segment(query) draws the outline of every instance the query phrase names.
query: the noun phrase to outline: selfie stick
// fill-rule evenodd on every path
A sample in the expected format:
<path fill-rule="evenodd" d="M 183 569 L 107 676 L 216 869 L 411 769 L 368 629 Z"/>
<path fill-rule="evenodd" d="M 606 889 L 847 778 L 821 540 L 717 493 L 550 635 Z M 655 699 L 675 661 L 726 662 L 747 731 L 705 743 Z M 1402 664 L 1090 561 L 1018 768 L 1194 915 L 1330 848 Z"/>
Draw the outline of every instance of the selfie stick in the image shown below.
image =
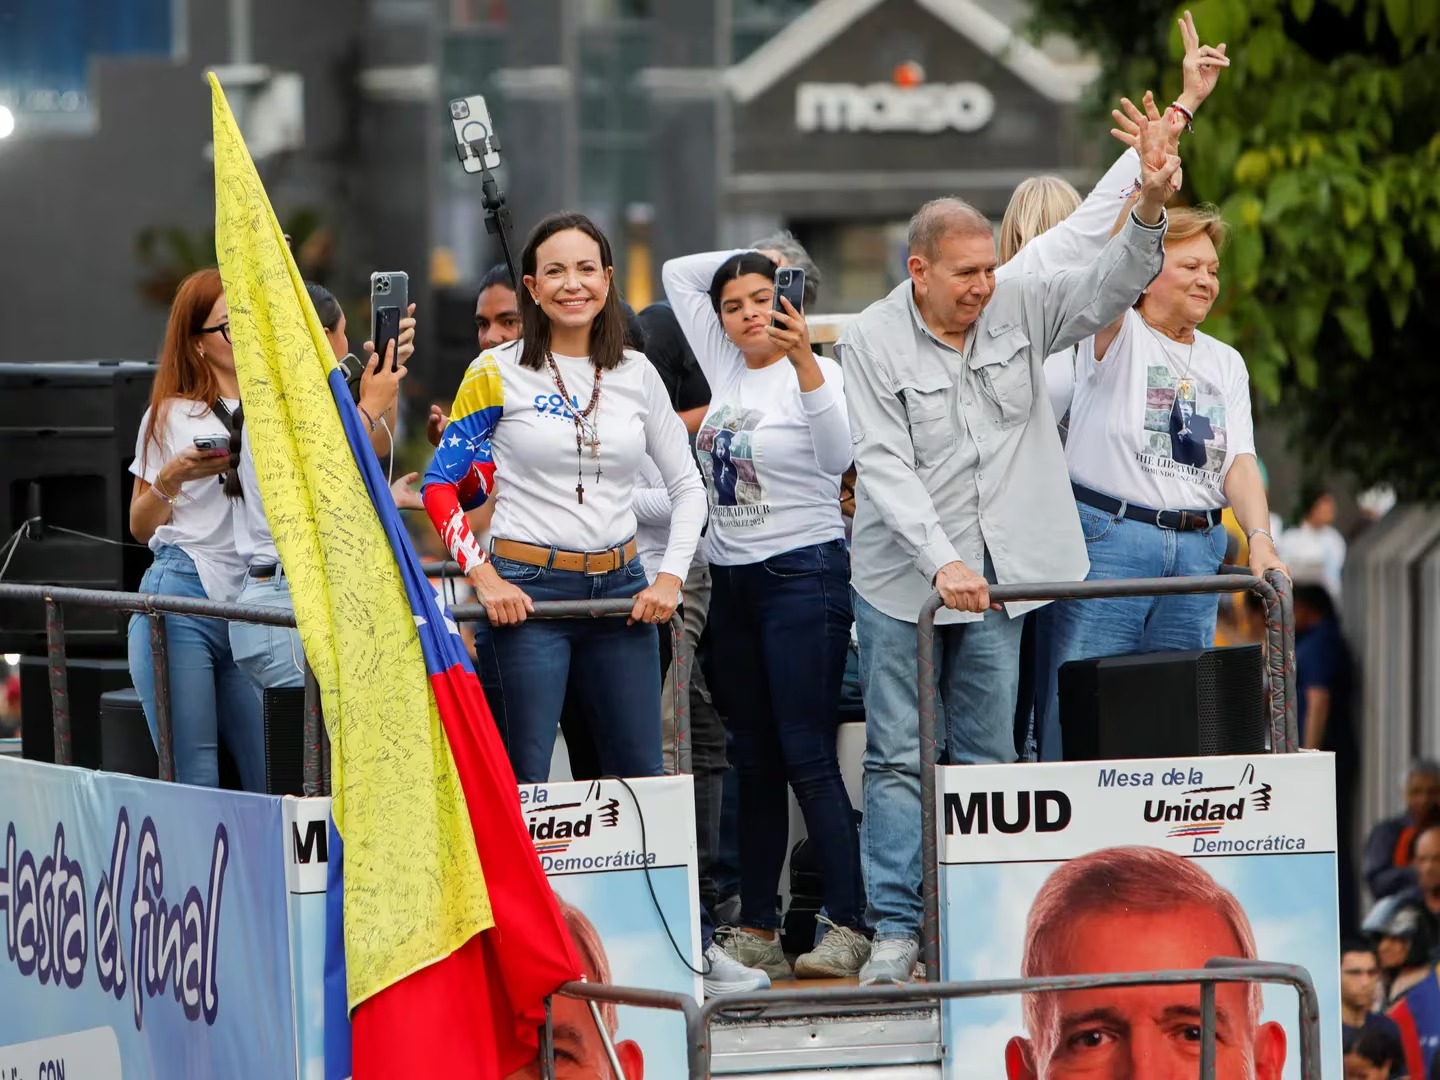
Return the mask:
<path fill-rule="evenodd" d="M 519 279 L 511 251 L 508 232 L 511 225 L 510 211 L 506 205 L 504 193 L 499 190 L 496 178 L 485 162 L 490 153 L 499 153 L 500 147 L 492 135 L 487 134 L 483 140 L 470 141 L 457 148 L 462 163 L 469 158 L 479 159 L 482 184 L 482 205 L 485 211 L 487 234 L 498 235 L 504 261 L 509 270 L 513 287 L 518 293 Z"/>

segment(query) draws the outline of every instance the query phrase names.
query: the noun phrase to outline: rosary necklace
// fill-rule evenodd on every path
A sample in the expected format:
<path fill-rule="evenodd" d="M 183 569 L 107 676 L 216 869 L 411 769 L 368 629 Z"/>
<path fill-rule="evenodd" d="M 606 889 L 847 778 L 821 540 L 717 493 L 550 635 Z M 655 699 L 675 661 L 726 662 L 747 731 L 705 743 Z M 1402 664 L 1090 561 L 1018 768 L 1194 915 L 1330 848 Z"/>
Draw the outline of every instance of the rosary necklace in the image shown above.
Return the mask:
<path fill-rule="evenodd" d="M 600 441 L 598 433 L 598 414 L 595 420 L 590 419 L 600 402 L 602 371 L 600 367 L 594 366 L 594 380 L 590 400 L 583 411 L 577 412 L 552 352 L 547 351 L 546 359 L 555 385 L 565 403 L 565 407 L 574 423 L 577 460 L 577 503 L 583 504 L 584 487 L 583 480 L 583 447 L 589 445 L 591 452 L 591 457 L 596 463 L 595 479 L 597 483 L 603 474 L 599 462 Z"/>

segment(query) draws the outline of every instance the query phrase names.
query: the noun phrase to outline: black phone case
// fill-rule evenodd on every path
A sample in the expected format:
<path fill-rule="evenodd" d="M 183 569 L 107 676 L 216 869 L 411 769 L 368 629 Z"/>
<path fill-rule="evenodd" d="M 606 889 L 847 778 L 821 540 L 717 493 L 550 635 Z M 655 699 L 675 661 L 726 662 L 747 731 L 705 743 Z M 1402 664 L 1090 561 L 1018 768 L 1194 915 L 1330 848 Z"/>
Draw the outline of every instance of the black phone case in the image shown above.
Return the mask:
<path fill-rule="evenodd" d="M 782 296 L 790 301 L 796 310 L 803 312 L 803 303 L 805 280 L 804 271 L 793 267 L 781 268 L 791 272 L 788 283 L 783 286 L 779 284 L 778 278 L 775 286 L 773 304 L 774 309 L 778 311 L 784 311 L 781 301 Z M 782 324 L 777 320 L 772 319 L 772 325 L 778 328 L 782 328 Z"/>

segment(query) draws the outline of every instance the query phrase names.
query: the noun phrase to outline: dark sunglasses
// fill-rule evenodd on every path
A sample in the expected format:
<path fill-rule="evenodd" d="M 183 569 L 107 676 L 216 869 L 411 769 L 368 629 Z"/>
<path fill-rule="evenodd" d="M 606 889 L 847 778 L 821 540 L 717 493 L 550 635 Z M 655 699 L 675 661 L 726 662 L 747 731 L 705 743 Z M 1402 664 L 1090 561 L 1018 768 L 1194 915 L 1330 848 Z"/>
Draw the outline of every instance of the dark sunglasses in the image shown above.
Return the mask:
<path fill-rule="evenodd" d="M 208 334 L 218 332 L 222 334 L 227 343 L 231 343 L 230 325 L 228 321 L 223 323 L 208 327 L 201 327 L 200 334 Z"/>

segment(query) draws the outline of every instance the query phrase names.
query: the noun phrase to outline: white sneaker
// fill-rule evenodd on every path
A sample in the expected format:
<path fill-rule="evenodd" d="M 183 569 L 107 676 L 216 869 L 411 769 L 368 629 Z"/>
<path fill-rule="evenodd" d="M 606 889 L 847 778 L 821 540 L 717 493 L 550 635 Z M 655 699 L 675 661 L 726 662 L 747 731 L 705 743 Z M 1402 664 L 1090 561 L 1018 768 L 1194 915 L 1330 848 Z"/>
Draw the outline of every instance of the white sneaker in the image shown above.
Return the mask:
<path fill-rule="evenodd" d="M 703 955 L 707 972 L 702 983 L 706 998 L 721 995 L 768 989 L 771 985 L 770 978 L 764 971 L 744 966 L 728 954 L 718 943 L 712 942 Z"/>
<path fill-rule="evenodd" d="M 864 986 L 886 983 L 902 984 L 910 982 L 919 957 L 919 944 L 917 940 L 907 938 L 895 939 L 875 940 L 868 960 L 860 970 L 859 983 Z"/>

